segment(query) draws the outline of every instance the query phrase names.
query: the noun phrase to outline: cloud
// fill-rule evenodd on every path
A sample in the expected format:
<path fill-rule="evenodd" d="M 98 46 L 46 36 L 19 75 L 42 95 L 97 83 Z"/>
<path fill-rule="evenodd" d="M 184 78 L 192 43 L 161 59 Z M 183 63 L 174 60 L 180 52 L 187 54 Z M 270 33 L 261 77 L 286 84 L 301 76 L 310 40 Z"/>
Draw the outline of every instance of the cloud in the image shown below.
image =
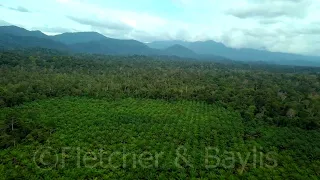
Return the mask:
<path fill-rule="evenodd" d="M 319 23 L 311 23 L 293 24 L 289 22 L 285 24 L 280 23 L 275 25 L 270 25 L 270 28 L 264 28 L 264 26 L 259 26 L 256 28 L 252 28 L 248 29 L 245 27 L 237 28 L 233 28 L 222 33 L 218 40 L 231 47 L 238 48 L 246 48 L 261 49 L 262 46 L 263 49 L 275 52 L 284 52 L 300 54 L 313 55 L 319 55 L 318 51 L 320 43 L 320 26 L 316 25 Z"/>
<path fill-rule="evenodd" d="M 268 25 L 273 24 L 280 23 L 279 20 L 275 19 L 262 19 L 258 21 L 260 22 L 259 23 L 263 25 Z"/>
<path fill-rule="evenodd" d="M 271 18 L 282 17 L 299 18 L 303 18 L 307 15 L 310 4 L 309 0 L 274 0 L 268 1 L 264 0 L 259 3 L 249 3 L 247 2 L 243 4 L 239 8 L 235 8 L 229 9 L 225 12 L 228 14 L 242 19 L 249 18 Z"/>
<path fill-rule="evenodd" d="M 252 7 L 248 7 L 240 9 L 233 9 L 228 11 L 227 13 L 236 17 L 244 19 L 245 18 L 259 17 L 268 18 L 272 18 L 282 16 L 296 17 L 300 18 L 304 16 L 304 14 L 298 11 L 295 11 L 295 13 L 290 10 L 287 10 L 285 7 L 281 8 L 271 8 L 259 6 L 256 6 Z"/>
<path fill-rule="evenodd" d="M 195 1 L 191 0 L 172 0 L 173 4 L 179 7 L 183 7 L 184 8 L 192 6 L 196 6 L 194 5 L 199 4 Z"/>
<path fill-rule="evenodd" d="M 11 10 L 21 12 L 27 13 L 25 12 L 31 12 L 31 11 L 21 6 L 13 7 L 8 7 L 1 4 L 0 3 L 0 7 L 1 7 Z"/>
<path fill-rule="evenodd" d="M 130 30 L 133 28 L 130 26 L 129 25 L 117 20 L 104 19 L 90 18 L 82 18 L 71 16 L 66 16 L 70 19 L 78 23 L 85 25 L 87 25 L 98 28 L 104 28 L 114 30 Z"/>
<path fill-rule="evenodd" d="M 72 1 L 70 0 L 55 0 L 58 2 L 63 3 L 68 3 Z"/>
<path fill-rule="evenodd" d="M 58 0 L 64 7 L 72 7 L 80 11 L 84 12 L 81 17 L 74 15 L 66 15 L 67 18 L 82 25 L 85 25 L 90 27 L 92 31 L 96 31 L 105 35 L 109 37 L 125 39 L 134 39 L 146 42 L 157 40 L 164 40 L 181 38 L 186 39 L 190 38 L 188 34 L 190 29 L 191 29 L 188 24 L 173 20 L 169 20 L 162 17 L 149 14 L 150 13 L 115 9 L 96 6 L 95 5 L 73 0 Z"/>
<path fill-rule="evenodd" d="M 20 12 L 25 12 L 23 13 L 31 12 L 29 10 L 21 6 L 16 7 L 18 8 L 8 7 L 8 9 Z"/>
<path fill-rule="evenodd" d="M 166 35 L 152 35 L 146 32 L 133 31 L 130 35 L 131 37 L 135 37 L 130 39 L 132 39 L 137 38 L 141 40 L 143 42 L 151 42 L 159 40 L 169 40 L 168 36 L 166 39 Z"/>
<path fill-rule="evenodd" d="M 168 32 L 163 32 L 157 33 L 149 32 L 141 30 L 134 29 L 128 30 L 119 30 L 103 28 L 92 27 L 91 30 L 102 34 L 106 36 L 107 37 L 121 39 L 131 39 L 138 40 L 142 42 L 150 42 L 160 40 L 169 40 L 176 39 Z"/>
<path fill-rule="evenodd" d="M 123 30 L 115 29 L 111 29 L 100 27 L 91 27 L 91 28 L 90 32 L 91 31 L 97 32 L 106 36 L 107 37 L 121 39 L 129 39 L 128 36 L 128 34 L 132 31 L 130 30 Z"/>
<path fill-rule="evenodd" d="M 309 23 L 311 24 L 306 24 L 301 27 L 301 26 L 293 28 L 292 32 L 293 31 L 296 35 L 320 35 L 320 23 Z"/>
<path fill-rule="evenodd" d="M 176 39 L 185 40 L 191 39 L 191 35 L 189 33 L 186 29 L 181 29 L 177 30 L 177 32 L 175 33 L 175 37 Z"/>
<path fill-rule="evenodd" d="M 165 32 L 161 33 L 149 33 L 145 31 L 137 30 L 132 30 L 127 36 L 128 39 L 138 39 L 143 42 L 150 42 L 160 40 L 171 40 L 172 38 L 172 37 L 169 33 Z"/>

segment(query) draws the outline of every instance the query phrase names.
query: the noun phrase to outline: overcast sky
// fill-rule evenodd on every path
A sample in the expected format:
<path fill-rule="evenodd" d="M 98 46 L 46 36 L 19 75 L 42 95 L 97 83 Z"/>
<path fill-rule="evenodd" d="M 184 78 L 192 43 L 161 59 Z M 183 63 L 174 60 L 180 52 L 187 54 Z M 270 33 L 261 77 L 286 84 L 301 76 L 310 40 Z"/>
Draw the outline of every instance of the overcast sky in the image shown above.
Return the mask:
<path fill-rule="evenodd" d="M 95 31 L 110 37 L 125 39 L 134 39 L 146 42 L 175 39 L 191 41 L 206 40 L 213 40 L 224 43 L 228 46 L 238 48 L 246 47 L 274 51 L 316 55 L 320 55 L 320 0 L 0 0 L 0 25 L 6 25 L 11 24 L 20 26 L 30 30 L 40 30 L 47 34 L 57 34 L 65 32 L 88 31 Z"/>

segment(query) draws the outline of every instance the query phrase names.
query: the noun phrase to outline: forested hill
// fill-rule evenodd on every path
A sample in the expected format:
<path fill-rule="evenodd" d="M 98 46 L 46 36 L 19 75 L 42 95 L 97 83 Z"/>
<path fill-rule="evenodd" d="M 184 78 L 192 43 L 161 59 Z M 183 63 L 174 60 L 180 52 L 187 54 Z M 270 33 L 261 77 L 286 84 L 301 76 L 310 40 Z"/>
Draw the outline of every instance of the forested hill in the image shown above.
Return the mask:
<path fill-rule="evenodd" d="M 239 49 L 227 47 L 223 44 L 210 40 L 208 41 L 198 41 L 194 42 L 180 41 L 158 41 L 150 43 L 146 43 L 149 47 L 157 49 L 165 49 L 173 45 L 180 45 L 185 47 L 193 51 L 198 54 L 213 54 L 235 60 L 242 61 L 263 61 L 275 64 L 298 65 L 315 65 L 320 66 L 320 56 L 306 56 L 295 54 L 275 52 L 271 52 L 264 50 L 253 49 L 247 48 L 239 48 Z"/>
<path fill-rule="evenodd" d="M 48 36 L 39 31 L 29 31 L 25 29 L 19 27 L 13 26 L 2 26 L 0 29 L 0 48 L 5 50 L 27 48 L 49 48 L 53 49 L 78 53 L 104 54 L 113 55 L 134 55 L 167 56 L 176 56 L 194 58 L 198 58 L 198 54 L 190 54 L 190 50 L 185 48 L 176 52 L 174 51 L 170 51 L 154 49 L 149 47 L 145 44 L 141 42 L 134 40 L 123 40 L 111 38 L 106 37 L 98 33 L 94 32 L 89 32 L 67 33 L 62 34 L 53 36 Z M 219 60 L 219 58 L 215 58 L 215 60 Z"/>
<path fill-rule="evenodd" d="M 18 36 L 10 34 L 0 34 L 0 49 L 5 50 L 23 49 L 26 48 L 33 48 L 38 47 L 52 49 L 63 51 L 69 51 L 70 49 L 68 46 L 62 43 L 54 41 L 50 39 L 41 37 L 25 36 Z"/>
<path fill-rule="evenodd" d="M 11 49 L 39 47 L 42 48 L 49 48 L 72 52 L 79 53 L 90 53 L 114 55 L 143 55 L 156 56 L 160 55 L 165 56 L 177 56 L 187 58 L 214 60 L 218 60 L 222 61 L 228 59 L 240 61 L 261 61 L 272 64 L 294 65 L 307 66 L 320 66 L 320 57 L 314 56 L 305 56 L 293 54 L 272 52 L 252 49 L 235 49 L 227 47 L 223 44 L 212 41 L 196 42 L 174 41 L 166 41 L 149 43 L 145 43 L 134 40 L 123 40 L 106 37 L 98 33 L 94 32 L 62 33 L 64 34 L 52 36 L 48 36 L 39 31 L 31 31 L 15 26 L 0 26 L 0 49 Z"/>
<path fill-rule="evenodd" d="M 57 35 L 51 37 L 53 40 L 58 41 L 62 43 L 70 45 L 71 44 L 83 43 L 87 43 L 93 41 L 97 41 L 101 40 L 106 39 L 106 37 L 98 33 L 94 32 L 81 32 L 77 33 L 65 33 Z"/>
<path fill-rule="evenodd" d="M 174 45 L 173 45 L 165 49 L 164 50 L 165 53 L 171 55 L 176 55 L 182 57 L 192 57 L 196 58 L 198 55 L 196 53 L 189 49 L 181 45 L 176 45 L 178 44 Z"/>

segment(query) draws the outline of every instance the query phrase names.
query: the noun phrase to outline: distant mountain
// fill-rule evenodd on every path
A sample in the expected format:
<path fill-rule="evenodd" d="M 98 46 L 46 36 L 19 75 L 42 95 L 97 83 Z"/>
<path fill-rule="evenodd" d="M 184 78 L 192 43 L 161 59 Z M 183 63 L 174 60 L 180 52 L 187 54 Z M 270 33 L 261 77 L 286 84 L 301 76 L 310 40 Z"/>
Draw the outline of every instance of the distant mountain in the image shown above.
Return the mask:
<path fill-rule="evenodd" d="M 185 47 L 189 47 L 187 46 L 191 43 L 190 42 L 177 40 L 173 40 L 171 41 L 157 41 L 149 43 L 146 43 L 149 47 L 157 49 L 165 49 L 171 47 L 169 46 L 177 45 L 181 45 Z"/>
<path fill-rule="evenodd" d="M 34 37 L 30 36 L 16 36 L 9 34 L 0 34 L 0 49 L 10 50 L 11 49 L 30 48 L 43 48 L 54 49 L 63 51 L 67 51 L 69 47 L 63 44 L 49 39 L 43 38 Z"/>
<path fill-rule="evenodd" d="M 199 41 L 195 42 L 177 41 L 159 41 L 146 44 L 150 47 L 160 49 L 164 49 L 176 44 L 182 45 L 200 55 L 207 55 L 205 56 L 212 55 L 221 56 L 230 59 L 241 61 L 264 61 L 269 63 L 291 65 L 320 65 L 320 57 L 316 56 L 306 56 L 294 54 L 287 53 L 273 52 L 262 50 L 253 49 L 245 48 L 240 49 L 232 48 L 225 46 L 224 44 L 213 41 Z"/>
<path fill-rule="evenodd" d="M 15 26 L 1 26 L 0 29 L 0 48 L 3 49 L 7 49 L 28 48 L 33 48 L 38 47 L 51 49 L 64 50 L 64 51 L 68 50 L 68 48 L 65 44 L 61 43 L 55 41 L 50 39 L 51 38 L 40 31 L 29 31 L 25 29 Z"/>
<path fill-rule="evenodd" d="M 42 38 L 49 38 L 49 37 L 40 31 L 29 31 L 23 28 L 22 28 L 15 26 L 1 26 L 0 29 L 0 35 L 9 34 L 9 35 L 20 36 L 28 36 Z"/>
<path fill-rule="evenodd" d="M 95 41 L 99 41 L 104 39 L 108 39 L 106 37 L 96 32 L 77 32 L 75 33 L 65 33 L 57 35 L 51 37 L 52 39 L 63 43 L 69 45 L 71 44 L 84 43 Z"/>
<path fill-rule="evenodd" d="M 98 33 L 92 32 L 66 33 L 54 36 L 48 36 L 43 33 L 39 31 L 29 31 L 25 29 L 19 27 L 13 26 L 2 26 L 0 29 L 0 47 L 3 49 L 26 48 L 39 47 L 46 48 L 69 51 L 79 53 L 91 53 L 102 54 L 125 55 L 131 55 L 135 54 L 140 55 L 157 55 L 161 54 L 159 50 L 154 49 L 150 48 L 143 43 L 135 40 L 123 40 L 108 38 Z"/>
<path fill-rule="evenodd" d="M 200 41 L 192 42 L 187 44 L 187 47 L 200 54 L 214 54 L 214 52 L 217 52 L 216 56 L 217 55 L 223 56 L 222 55 L 222 54 L 226 55 L 230 55 L 228 54 L 231 53 L 232 48 L 229 48 L 224 45 L 225 44 L 220 43 L 210 40 L 208 41 Z"/>
<path fill-rule="evenodd" d="M 163 50 L 163 53 L 166 55 L 178 56 L 183 57 L 193 58 L 197 58 L 198 56 L 198 54 L 197 54 L 191 50 L 181 45 L 176 44 L 176 45 L 171 46 Z"/>
<path fill-rule="evenodd" d="M 157 54 L 159 51 L 148 47 L 147 45 L 138 41 L 132 40 L 123 40 L 108 38 L 107 38 L 97 41 L 92 41 L 84 43 L 80 43 L 69 45 L 69 46 L 74 52 L 87 53 L 103 54 L 124 55 L 136 54 L 141 55 L 150 55 Z"/>
<path fill-rule="evenodd" d="M 111 54 L 114 55 L 135 55 L 168 56 L 176 57 L 174 56 L 189 58 L 207 60 L 213 60 L 222 62 L 231 60 L 250 61 L 261 61 L 269 63 L 291 65 L 316 66 L 320 66 L 320 57 L 314 56 L 306 56 L 286 53 L 272 52 L 263 50 L 249 49 L 237 49 L 228 47 L 221 43 L 213 41 L 200 41 L 196 42 L 178 41 L 160 41 L 146 44 L 135 40 L 124 40 L 109 38 L 95 32 L 66 33 L 54 36 L 48 36 L 40 31 L 31 31 L 15 26 L 0 26 L 0 49 L 31 48 L 35 47 L 53 49 L 79 53 Z"/>

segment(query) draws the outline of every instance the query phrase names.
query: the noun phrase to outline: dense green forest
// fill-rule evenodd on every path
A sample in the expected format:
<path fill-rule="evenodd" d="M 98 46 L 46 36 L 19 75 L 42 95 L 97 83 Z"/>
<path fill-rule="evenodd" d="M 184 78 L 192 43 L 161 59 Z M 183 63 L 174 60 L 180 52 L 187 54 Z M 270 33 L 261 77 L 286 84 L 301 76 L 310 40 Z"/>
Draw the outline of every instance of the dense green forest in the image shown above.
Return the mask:
<path fill-rule="evenodd" d="M 43 49 L 0 52 L 0 126 L 1 130 L 0 173 L 4 179 L 29 178 L 34 179 L 45 178 L 49 179 L 62 177 L 73 179 L 78 177 L 88 179 L 101 178 L 120 179 L 145 178 L 172 179 L 200 178 L 206 179 L 219 178 L 257 178 L 280 179 L 286 178 L 303 179 L 317 179 L 320 175 L 320 68 L 291 66 L 279 66 L 257 63 L 248 64 L 230 61 L 220 62 L 189 60 L 172 57 L 120 56 L 70 54 Z M 107 167 L 86 167 L 76 163 L 77 154 L 76 147 L 81 147 L 81 153 L 90 152 L 93 157 L 92 164 L 97 161 L 92 154 L 97 154 L 100 149 L 111 152 L 125 149 L 130 154 L 140 154 L 147 151 L 152 154 L 163 152 L 158 164 L 147 168 L 139 167 L 133 168 L 132 158 L 129 164 L 123 167 L 121 156 L 114 156 L 114 162 L 119 162 L 117 168 Z M 205 168 L 205 159 L 207 147 L 216 147 L 219 151 L 238 152 L 244 156 L 254 148 L 259 152 L 264 153 L 274 152 L 275 156 L 267 158 L 266 166 L 257 165 L 249 158 L 248 165 L 243 167 L 239 160 L 227 167 Z M 55 163 L 54 157 L 49 158 L 40 166 L 32 160 L 36 151 L 49 147 L 56 153 L 58 158 L 66 161 L 64 166 Z M 180 162 L 182 167 L 175 165 L 176 149 L 182 146 L 189 156 Z M 65 155 L 62 147 L 72 147 Z M 272 159 L 276 161 L 276 166 L 271 168 Z"/>

